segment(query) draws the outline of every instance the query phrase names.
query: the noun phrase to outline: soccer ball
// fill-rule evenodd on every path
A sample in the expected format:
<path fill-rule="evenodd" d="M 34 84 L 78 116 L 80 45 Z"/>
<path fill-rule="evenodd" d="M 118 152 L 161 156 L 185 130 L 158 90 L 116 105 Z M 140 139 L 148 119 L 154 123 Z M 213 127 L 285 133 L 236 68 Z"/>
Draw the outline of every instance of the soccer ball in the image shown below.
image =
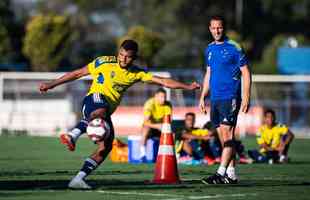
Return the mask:
<path fill-rule="evenodd" d="M 97 141 L 101 141 L 109 137 L 110 133 L 110 127 L 108 123 L 102 119 L 100 118 L 96 118 L 89 122 L 89 123 L 86 131 L 88 136 L 91 140 L 95 142 Z"/>

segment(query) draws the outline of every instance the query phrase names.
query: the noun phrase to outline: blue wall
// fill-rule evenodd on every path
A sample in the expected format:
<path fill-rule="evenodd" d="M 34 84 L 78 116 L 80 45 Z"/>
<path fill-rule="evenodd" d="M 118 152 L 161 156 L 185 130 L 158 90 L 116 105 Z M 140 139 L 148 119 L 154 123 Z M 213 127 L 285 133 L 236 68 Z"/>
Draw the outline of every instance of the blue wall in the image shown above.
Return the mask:
<path fill-rule="evenodd" d="M 310 49 L 309 47 L 297 48 L 293 48 L 283 47 L 278 49 L 278 56 L 277 63 L 279 72 L 283 74 L 310 74 Z"/>

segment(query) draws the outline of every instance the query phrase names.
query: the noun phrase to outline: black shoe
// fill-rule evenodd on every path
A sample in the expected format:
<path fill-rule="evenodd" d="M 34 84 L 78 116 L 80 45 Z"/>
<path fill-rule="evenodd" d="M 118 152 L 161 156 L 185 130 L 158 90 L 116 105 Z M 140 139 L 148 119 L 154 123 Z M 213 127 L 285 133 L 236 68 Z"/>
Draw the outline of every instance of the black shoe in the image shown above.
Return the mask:
<path fill-rule="evenodd" d="M 214 174 L 214 175 L 207 177 L 203 178 L 202 181 L 205 184 L 225 184 L 225 176 L 223 176 L 217 173 Z"/>
<path fill-rule="evenodd" d="M 215 173 L 215 174 L 209 177 L 201 179 L 203 180 L 201 181 L 205 184 L 236 184 L 238 183 L 238 179 L 232 179 L 227 176 L 228 175 L 223 176 L 217 173 Z"/>
<path fill-rule="evenodd" d="M 238 179 L 233 179 L 229 177 L 226 175 L 224 176 L 225 182 L 225 184 L 237 184 L 238 183 Z"/>

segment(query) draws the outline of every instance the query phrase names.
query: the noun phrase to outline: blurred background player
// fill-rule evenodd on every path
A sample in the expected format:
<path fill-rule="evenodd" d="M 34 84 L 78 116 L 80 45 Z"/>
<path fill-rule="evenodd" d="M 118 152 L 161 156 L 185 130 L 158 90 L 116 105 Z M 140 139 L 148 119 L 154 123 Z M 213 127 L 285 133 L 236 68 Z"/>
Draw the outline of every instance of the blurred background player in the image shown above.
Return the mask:
<path fill-rule="evenodd" d="M 214 145 L 213 149 L 217 151 L 213 151 L 213 154 L 215 158 L 215 163 L 220 163 L 221 157 L 221 153 L 222 149 L 220 140 L 216 128 L 214 128 L 211 121 L 208 121 L 203 127 L 203 128 L 211 131 L 213 137 L 210 138 L 210 144 Z M 235 145 L 236 155 L 238 156 L 239 162 L 239 163 L 244 164 L 249 164 L 253 163 L 253 160 L 250 158 L 248 158 L 245 149 L 245 147 L 241 140 L 239 140 L 235 138 Z M 212 164 L 212 159 L 211 162 Z"/>
<path fill-rule="evenodd" d="M 140 151 L 141 153 L 141 160 L 145 159 L 146 153 L 146 147 L 147 139 L 150 138 L 155 137 L 159 138 L 161 134 L 161 129 L 163 121 L 164 116 L 168 114 L 168 115 L 172 115 L 172 107 L 171 103 L 167 100 L 167 96 L 166 92 L 163 88 L 159 88 L 155 93 L 153 97 L 147 100 L 144 105 L 143 110 L 144 119 L 142 129 L 142 138 Z"/>
<path fill-rule="evenodd" d="M 78 137 L 82 134 L 86 132 L 87 123 L 94 119 L 101 119 L 108 123 L 110 127 L 110 132 L 107 137 L 98 139 L 95 143 L 97 144 L 97 148 L 94 153 L 89 156 L 85 161 L 81 169 L 74 178 L 70 181 L 69 186 L 71 188 L 77 188 L 88 189 L 92 188 L 83 180 L 103 162 L 110 151 L 111 151 L 114 134 L 113 125 L 111 119 L 111 115 L 119 104 L 122 98 L 123 93 L 132 85 L 137 82 L 145 82 L 158 84 L 166 87 L 192 90 L 197 89 L 201 86 L 195 82 L 188 84 L 182 83 L 169 78 L 161 78 L 134 65 L 133 62 L 137 57 L 138 49 L 138 44 L 132 40 L 125 40 L 121 45 L 117 57 L 113 56 L 103 56 L 97 58 L 86 66 L 68 73 L 57 79 L 52 81 L 40 84 L 38 89 L 42 92 L 45 92 L 57 86 L 80 78 L 90 74 L 93 80 L 91 86 L 87 95 L 85 96 L 82 107 L 83 119 L 74 129 L 67 134 L 61 134 L 61 140 L 70 150 L 74 150 L 75 144 Z"/>
<path fill-rule="evenodd" d="M 284 163 L 288 162 L 288 153 L 289 147 L 292 142 L 294 138 L 294 134 L 289 130 L 287 126 L 276 123 L 276 116 L 274 110 L 267 109 L 264 113 L 263 125 L 259 129 L 257 136 L 257 142 L 260 148 L 259 151 L 255 150 L 249 150 L 249 156 L 257 162 L 261 163 L 266 162 L 270 162 L 271 165 L 274 162 Z"/>
<path fill-rule="evenodd" d="M 254 162 L 252 158 L 248 157 L 245 147 L 241 140 L 236 139 L 235 142 L 235 149 L 237 158 L 235 159 L 241 164 L 252 164 Z"/>
<path fill-rule="evenodd" d="M 195 127 L 196 114 L 190 112 L 185 114 L 184 126 L 181 131 L 180 140 L 176 144 L 176 151 L 179 155 L 179 160 L 178 158 L 179 163 L 190 164 L 200 164 L 202 161 L 210 165 L 215 164 L 216 160 L 220 160 L 221 149 L 215 134 L 211 127 L 203 128 L 199 128 Z"/>
<path fill-rule="evenodd" d="M 185 114 L 184 127 L 179 138 L 176 143 L 176 150 L 179 155 L 178 163 L 191 164 L 200 164 L 200 160 L 205 164 L 212 165 L 221 162 L 221 153 L 222 149 L 220 140 L 218 136 L 217 130 L 213 127 L 212 122 L 206 122 L 202 128 L 198 128 L 194 126 L 195 124 L 196 115 L 190 112 Z M 235 140 L 235 144 L 236 154 L 238 158 L 239 163 L 244 164 L 249 164 L 254 163 L 252 159 L 247 157 L 246 151 L 244 146 L 240 140 Z"/>
<path fill-rule="evenodd" d="M 223 17 L 219 16 L 213 16 L 209 23 L 209 29 L 214 40 L 214 41 L 209 44 L 205 51 L 206 67 L 206 74 L 204 80 L 203 89 L 200 98 L 199 106 L 202 112 L 206 113 L 205 99 L 210 90 L 211 111 L 210 115 L 212 123 L 217 130 L 220 138 L 223 149 L 222 152 L 221 163 L 216 173 L 209 177 L 202 179 L 202 182 L 208 184 L 228 184 L 237 183 L 238 181 L 235 168 L 235 137 L 234 135 L 239 109 L 244 113 L 248 111 L 250 96 L 251 75 L 248 66 L 248 61 L 240 46 L 235 42 L 229 39 L 225 34 L 225 22 Z M 241 77 L 243 82 L 241 91 Z"/>

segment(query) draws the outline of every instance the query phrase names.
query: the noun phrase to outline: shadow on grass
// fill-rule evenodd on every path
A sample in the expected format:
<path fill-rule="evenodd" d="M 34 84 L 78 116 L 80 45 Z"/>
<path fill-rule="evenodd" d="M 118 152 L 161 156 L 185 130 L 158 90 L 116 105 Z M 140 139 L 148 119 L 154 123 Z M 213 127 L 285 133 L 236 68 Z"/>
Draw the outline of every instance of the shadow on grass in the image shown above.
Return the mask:
<path fill-rule="evenodd" d="M 28 192 L 26 193 L 22 192 L 24 193 L 9 192 L 0 192 L 0 198 L 14 198 L 12 197 L 17 198 L 15 197 L 25 198 L 27 196 L 33 196 L 34 194 L 34 192 Z"/>
<path fill-rule="evenodd" d="M 55 176 L 62 175 L 69 175 L 71 176 L 76 174 L 77 170 L 59 170 L 57 171 L 41 171 L 37 172 L 33 171 L 15 171 L 17 172 L 11 171 L 1 171 L 0 173 L 0 177 L 19 176 L 32 176 L 51 175 Z M 128 171 L 114 170 L 110 170 L 108 171 L 96 171 L 91 175 L 116 175 L 121 173 L 122 175 L 126 175 L 145 174 L 150 174 L 154 172 L 151 170 L 136 170 Z"/>
<path fill-rule="evenodd" d="M 195 186 L 191 184 L 182 182 L 183 183 L 178 184 L 160 185 L 154 184 L 148 181 L 133 181 L 115 180 L 89 180 L 88 183 L 95 189 L 124 189 L 122 190 L 131 189 L 162 189 L 164 188 L 166 189 L 187 188 Z M 68 180 L 18 180 L 10 181 L 0 181 L 0 191 L 3 190 L 61 190 L 68 189 L 67 186 L 69 182 Z M 195 182 L 200 184 L 200 180 Z"/>
<path fill-rule="evenodd" d="M 188 188 L 207 187 L 237 187 L 241 188 L 248 187 L 260 187 L 283 186 L 310 186 L 310 182 L 300 181 L 294 181 L 272 180 L 259 180 L 243 181 L 238 184 L 234 185 L 212 185 L 204 186 L 200 180 L 184 180 L 179 184 L 160 185 L 151 183 L 152 182 L 140 180 L 138 181 L 112 179 L 108 180 L 91 180 L 87 182 L 95 189 L 124 190 L 149 189 L 155 190 L 168 189 Z M 7 180 L 5 181 L 0 181 L 0 191 L 3 190 L 66 190 L 69 180 L 17 180 L 11 181 Z"/>
<path fill-rule="evenodd" d="M 304 186 L 310 186 L 310 182 L 297 180 L 292 180 L 288 181 L 284 180 L 249 180 L 251 181 L 243 180 L 245 181 L 241 181 L 237 184 L 225 185 L 208 185 L 208 187 L 237 187 L 241 188 L 262 187 L 268 187 L 285 186 L 289 187 Z"/>

